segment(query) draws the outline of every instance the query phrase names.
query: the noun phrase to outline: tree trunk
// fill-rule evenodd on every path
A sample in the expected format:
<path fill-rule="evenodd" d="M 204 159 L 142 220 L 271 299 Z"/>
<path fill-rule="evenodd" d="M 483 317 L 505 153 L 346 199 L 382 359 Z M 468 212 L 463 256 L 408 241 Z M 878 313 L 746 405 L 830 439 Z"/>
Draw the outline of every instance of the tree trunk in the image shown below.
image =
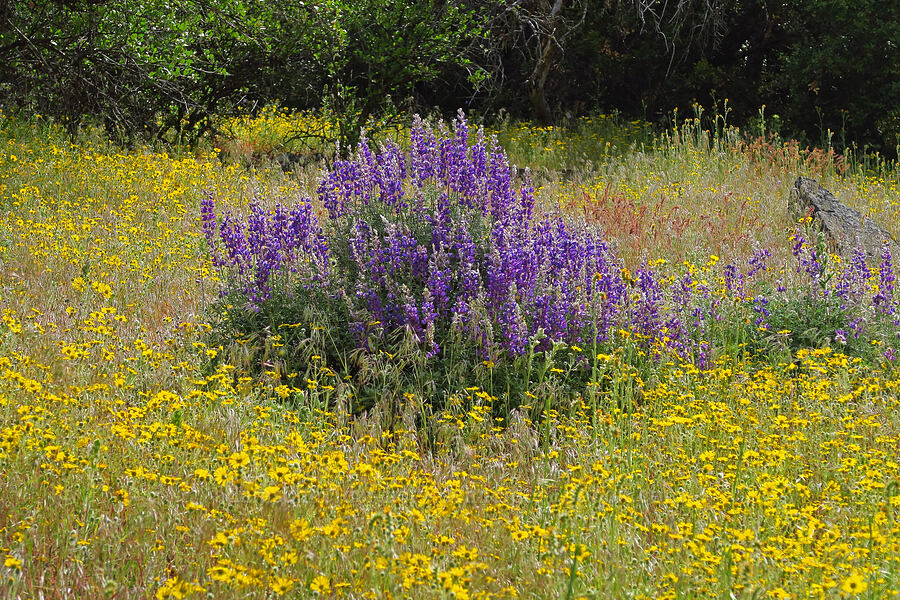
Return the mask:
<path fill-rule="evenodd" d="M 553 57 L 557 44 L 556 36 L 558 19 L 564 5 L 564 0 L 555 0 L 548 17 L 546 29 L 538 33 L 539 52 L 536 65 L 528 81 L 530 102 L 536 119 L 545 124 L 552 122 L 552 113 L 546 96 L 545 87 L 547 78 L 554 65 Z"/>

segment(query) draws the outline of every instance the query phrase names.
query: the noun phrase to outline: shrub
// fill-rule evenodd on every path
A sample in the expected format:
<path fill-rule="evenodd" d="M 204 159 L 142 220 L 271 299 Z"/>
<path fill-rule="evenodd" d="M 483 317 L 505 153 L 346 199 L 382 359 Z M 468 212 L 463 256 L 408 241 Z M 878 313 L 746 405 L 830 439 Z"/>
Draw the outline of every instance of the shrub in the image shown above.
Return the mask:
<path fill-rule="evenodd" d="M 217 309 L 219 337 L 244 354 L 246 364 L 257 371 L 303 372 L 314 382 L 313 358 L 324 356 L 324 367 L 356 385 L 356 406 L 372 404 L 377 398 L 361 403 L 360 394 L 373 380 L 381 383 L 374 390 L 430 389 L 439 398 L 467 385 L 485 385 L 510 397 L 526 395 L 555 372 L 574 396 L 610 392 L 614 378 L 598 369 L 598 354 L 630 348 L 624 372 L 652 375 L 652 365 L 668 353 L 706 368 L 716 356 L 782 347 L 787 350 L 836 343 L 861 354 L 871 347 L 857 341 L 897 331 L 892 268 L 887 250 L 876 287 L 862 257 L 835 271 L 829 269 L 823 248 L 813 248 L 798 232 L 794 237 L 799 276 L 790 288 L 768 282 L 767 249 L 760 250 L 741 268 L 731 262 L 720 269 L 715 256 L 704 266 L 661 275 L 648 263 L 630 273 L 596 227 L 538 210 L 527 172 L 518 175 L 495 142 L 488 144 L 480 130 L 472 141 L 463 115 L 449 128 L 414 120 L 408 153 L 388 141 L 375 152 L 364 138 L 354 159 L 336 162 L 319 183 L 316 200 L 308 199 L 290 209 L 277 205 L 271 211 L 254 202 L 245 220 L 226 213 L 219 219 L 211 196 L 202 203 L 203 226 L 213 259 L 225 283 Z"/>
<path fill-rule="evenodd" d="M 580 344 L 594 336 L 606 339 L 619 306 L 625 301 L 625 287 L 618 261 L 598 232 L 548 215 L 534 216 L 535 199 L 525 173 L 522 186 L 499 146 L 488 147 L 481 132 L 472 144 L 465 120 L 461 116 L 450 130 L 435 131 L 418 119 L 413 126 L 409 156 L 388 142 L 376 154 L 363 139 L 356 160 L 336 162 L 318 187 L 318 200 L 329 216 L 320 226 L 309 200 L 290 210 L 277 206 L 269 214 L 255 202 L 245 224 L 228 213 L 218 223 L 211 197 L 203 202 L 204 228 L 216 266 L 226 271 L 227 297 L 253 312 L 265 311 L 281 294 L 303 300 L 308 295 L 321 295 L 329 306 L 340 305 L 350 318 L 346 325 L 359 347 L 370 347 L 402 329 L 410 332 L 429 356 L 439 356 L 452 338 L 463 337 L 474 343 L 482 360 L 495 359 L 502 353 L 521 356 L 533 341 L 544 347 L 556 340 Z"/>

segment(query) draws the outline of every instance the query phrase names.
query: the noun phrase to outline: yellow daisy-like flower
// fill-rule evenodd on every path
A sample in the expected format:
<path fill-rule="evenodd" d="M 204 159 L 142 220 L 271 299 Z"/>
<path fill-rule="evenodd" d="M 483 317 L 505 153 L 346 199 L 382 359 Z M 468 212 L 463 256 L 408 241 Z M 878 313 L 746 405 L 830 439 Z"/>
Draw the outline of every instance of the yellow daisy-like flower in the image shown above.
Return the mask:
<path fill-rule="evenodd" d="M 521 541 L 526 539 L 530 537 L 530 533 L 528 531 L 519 529 L 511 532 L 511 536 L 513 540 L 517 541 Z"/>
<path fill-rule="evenodd" d="M 276 481 L 282 481 L 291 472 L 289 468 L 285 466 L 279 466 L 269 470 L 270 477 Z"/>
<path fill-rule="evenodd" d="M 275 593 L 280 596 L 290 590 L 294 586 L 294 581 L 285 577 L 279 576 L 270 580 L 269 588 Z"/>
<path fill-rule="evenodd" d="M 127 490 L 123 489 L 117 489 L 114 493 L 115 498 L 124 506 L 130 506 L 130 499 Z"/>
<path fill-rule="evenodd" d="M 281 488 L 278 486 L 268 486 L 263 489 L 260 495 L 263 500 L 273 502 L 278 500 L 281 496 Z"/>
<path fill-rule="evenodd" d="M 203 587 L 187 581 L 181 580 L 177 577 L 166 579 L 166 582 L 157 590 L 155 595 L 157 600 L 164 600 L 170 598 L 177 600 L 181 600 L 194 594 L 206 591 Z"/>
<path fill-rule="evenodd" d="M 477 560 L 479 554 L 477 548 L 469 548 L 464 545 L 453 551 L 453 556 L 460 558 L 464 560 L 471 561 Z"/>
<path fill-rule="evenodd" d="M 16 570 L 20 570 L 22 565 L 22 561 L 14 556 L 7 556 L 4 562 L 4 566 Z"/>
<path fill-rule="evenodd" d="M 217 484 L 224 485 L 233 479 L 234 473 L 229 471 L 228 466 L 221 466 L 214 470 L 213 476 Z"/>
<path fill-rule="evenodd" d="M 207 573 L 211 579 L 215 581 L 228 582 L 234 577 L 234 571 L 229 567 L 222 565 L 216 565 L 207 569 Z"/>
<path fill-rule="evenodd" d="M 329 578 L 323 575 L 318 575 L 314 577 L 310 584 L 310 589 L 315 592 L 323 593 L 327 593 L 331 588 L 331 583 Z"/>
<path fill-rule="evenodd" d="M 244 452 L 236 452 L 231 454 L 228 460 L 229 464 L 236 469 L 246 466 L 250 462 L 250 458 L 248 454 Z"/>
<path fill-rule="evenodd" d="M 841 590 L 846 593 L 856 595 L 860 594 L 867 589 L 867 583 L 861 574 L 854 572 L 841 584 Z"/>

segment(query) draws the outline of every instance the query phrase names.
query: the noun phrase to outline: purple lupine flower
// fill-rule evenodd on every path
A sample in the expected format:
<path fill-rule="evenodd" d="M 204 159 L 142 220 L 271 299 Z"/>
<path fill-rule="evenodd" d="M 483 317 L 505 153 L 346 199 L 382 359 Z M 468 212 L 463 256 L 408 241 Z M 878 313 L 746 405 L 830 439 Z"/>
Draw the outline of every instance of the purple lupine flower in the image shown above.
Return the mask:
<path fill-rule="evenodd" d="M 415 115 L 412 123 L 410 157 L 410 169 L 419 188 L 435 175 L 435 161 L 437 149 L 437 141 L 433 131 L 428 125 L 423 122 L 419 115 Z"/>
<path fill-rule="evenodd" d="M 271 211 L 264 210 L 258 202 L 252 203 L 245 221 L 239 220 L 226 211 L 216 233 L 216 220 L 213 201 L 211 197 L 203 201 L 201 208 L 205 235 L 212 250 L 216 252 L 216 267 L 226 272 L 226 279 L 231 285 L 236 284 L 252 307 L 257 307 L 272 295 L 271 278 L 279 273 L 299 274 L 297 256 L 302 253 L 305 265 L 304 275 L 320 283 L 327 277 L 328 259 L 328 249 L 324 237 L 308 204 L 302 203 L 290 211 L 279 205 Z M 220 247 L 223 254 L 217 253 Z"/>
<path fill-rule="evenodd" d="M 639 332 L 649 338 L 655 338 L 659 335 L 660 323 L 660 307 L 662 299 L 661 291 L 652 270 L 643 268 L 637 270 L 635 302 L 632 308 L 632 319 Z"/>
<path fill-rule="evenodd" d="M 243 224 L 235 219 L 230 213 L 226 213 L 223 217 L 220 226 L 220 238 L 227 254 L 227 261 L 230 266 L 235 267 L 239 270 L 240 274 L 244 275 L 251 261 L 250 257 L 250 253 L 244 233 L 244 229 Z"/>
<path fill-rule="evenodd" d="M 530 341 L 528 333 L 528 327 L 521 312 L 521 307 L 516 297 L 516 287 L 512 286 L 509 292 L 509 297 L 501 308 L 498 321 L 503 333 L 504 347 L 511 355 L 519 355 L 524 353 Z"/>
<path fill-rule="evenodd" d="M 748 261 L 750 268 L 747 273 L 747 277 L 748 279 L 760 272 L 764 272 L 768 270 L 768 267 L 766 261 L 771 255 L 771 250 L 764 248 L 755 251 Z"/>
<path fill-rule="evenodd" d="M 862 317 L 858 317 L 850 322 L 847 327 L 853 332 L 854 339 L 859 339 L 863 331 L 864 325 Z"/>
<path fill-rule="evenodd" d="M 711 360 L 710 359 L 710 343 L 704 340 L 699 343 L 695 349 L 694 358 L 694 363 L 701 369 L 705 369 L 709 368 Z"/>
<path fill-rule="evenodd" d="M 734 262 L 730 262 L 724 269 L 724 282 L 727 293 L 733 296 L 743 297 L 744 292 L 744 275 L 738 269 Z"/>
<path fill-rule="evenodd" d="M 220 254 L 217 235 L 217 227 L 214 202 L 212 193 L 210 191 L 201 201 L 201 217 L 204 236 L 211 254 L 213 265 L 217 268 L 221 268 L 225 263 Z"/>
<path fill-rule="evenodd" d="M 882 260 L 879 266 L 879 283 L 878 290 L 873 297 L 873 305 L 883 314 L 889 315 L 895 313 L 894 285 L 895 279 L 890 248 L 886 243 L 882 251 Z"/>
<path fill-rule="evenodd" d="M 806 273 L 814 282 L 820 282 L 824 274 L 825 267 L 821 260 L 816 249 L 811 246 L 799 231 L 794 233 L 793 238 L 794 244 L 792 248 L 792 253 L 798 260 L 797 273 Z"/>
<path fill-rule="evenodd" d="M 769 299 L 763 295 L 759 295 L 754 298 L 753 305 L 753 309 L 758 315 L 754 322 L 758 327 L 767 328 L 767 320 L 770 315 L 770 313 L 767 307 L 769 303 Z"/>
<path fill-rule="evenodd" d="M 376 147 L 363 137 L 354 160 L 336 162 L 317 187 L 318 200 L 328 214 L 321 228 L 309 201 L 289 210 L 277 205 L 270 211 L 255 201 L 244 219 L 226 213 L 217 221 L 212 198 L 201 201 L 201 224 L 217 269 L 224 273 L 231 290 L 244 294 L 250 306 L 265 303 L 273 294 L 301 289 L 327 292 L 348 305 L 348 327 L 362 348 L 375 347 L 369 341 L 407 327 L 430 357 L 442 353 L 445 335 L 461 335 L 476 345 L 478 355 L 492 360 L 500 353 L 514 355 L 526 352 L 540 339 L 539 350 L 556 342 L 609 341 L 617 327 L 631 327 L 652 345 L 666 344 L 669 350 L 702 366 L 710 363 L 717 351 L 707 333 L 712 324 L 730 315 L 730 308 L 749 306 L 743 298 L 751 278 L 767 272 L 768 248 L 755 251 L 744 275 L 733 262 L 721 272 L 728 294 L 723 298 L 687 274 L 664 280 L 646 266 L 625 278 L 622 263 L 596 228 L 535 210 L 534 191 L 525 172 L 523 185 L 514 185 L 515 171 L 495 141 L 485 142 L 483 129 L 471 144 L 469 126 L 461 116 L 450 128 L 433 128 L 414 118 L 408 155 L 389 142 Z M 865 260 L 856 256 L 836 274 L 832 290 L 825 290 L 824 261 L 798 232 L 792 240 L 799 271 L 820 286 L 809 293 L 835 295 L 852 321 L 834 334 L 836 341 L 863 334 L 862 298 L 869 298 Z M 881 313 L 896 315 L 894 295 L 895 275 L 889 256 L 879 270 L 880 296 L 873 300 Z M 770 297 L 758 295 L 751 301 L 757 326 L 766 326 Z M 779 295 L 786 292 L 784 280 L 777 280 Z"/>

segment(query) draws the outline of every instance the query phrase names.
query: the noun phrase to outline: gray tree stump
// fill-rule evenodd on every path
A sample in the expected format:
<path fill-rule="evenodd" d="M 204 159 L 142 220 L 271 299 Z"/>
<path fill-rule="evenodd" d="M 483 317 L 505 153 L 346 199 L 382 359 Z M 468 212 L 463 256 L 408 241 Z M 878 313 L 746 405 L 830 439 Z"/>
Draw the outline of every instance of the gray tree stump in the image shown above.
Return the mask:
<path fill-rule="evenodd" d="M 878 225 L 875 221 L 856 210 L 839 202 L 835 196 L 813 179 L 803 177 L 799 177 L 792 188 L 788 201 L 789 214 L 796 220 L 807 216 L 812 217 L 812 225 L 826 234 L 832 248 L 839 254 L 848 258 L 859 248 L 863 250 L 870 264 L 880 262 L 884 245 L 887 243 L 895 260 L 900 256 L 900 246 L 890 233 Z"/>

